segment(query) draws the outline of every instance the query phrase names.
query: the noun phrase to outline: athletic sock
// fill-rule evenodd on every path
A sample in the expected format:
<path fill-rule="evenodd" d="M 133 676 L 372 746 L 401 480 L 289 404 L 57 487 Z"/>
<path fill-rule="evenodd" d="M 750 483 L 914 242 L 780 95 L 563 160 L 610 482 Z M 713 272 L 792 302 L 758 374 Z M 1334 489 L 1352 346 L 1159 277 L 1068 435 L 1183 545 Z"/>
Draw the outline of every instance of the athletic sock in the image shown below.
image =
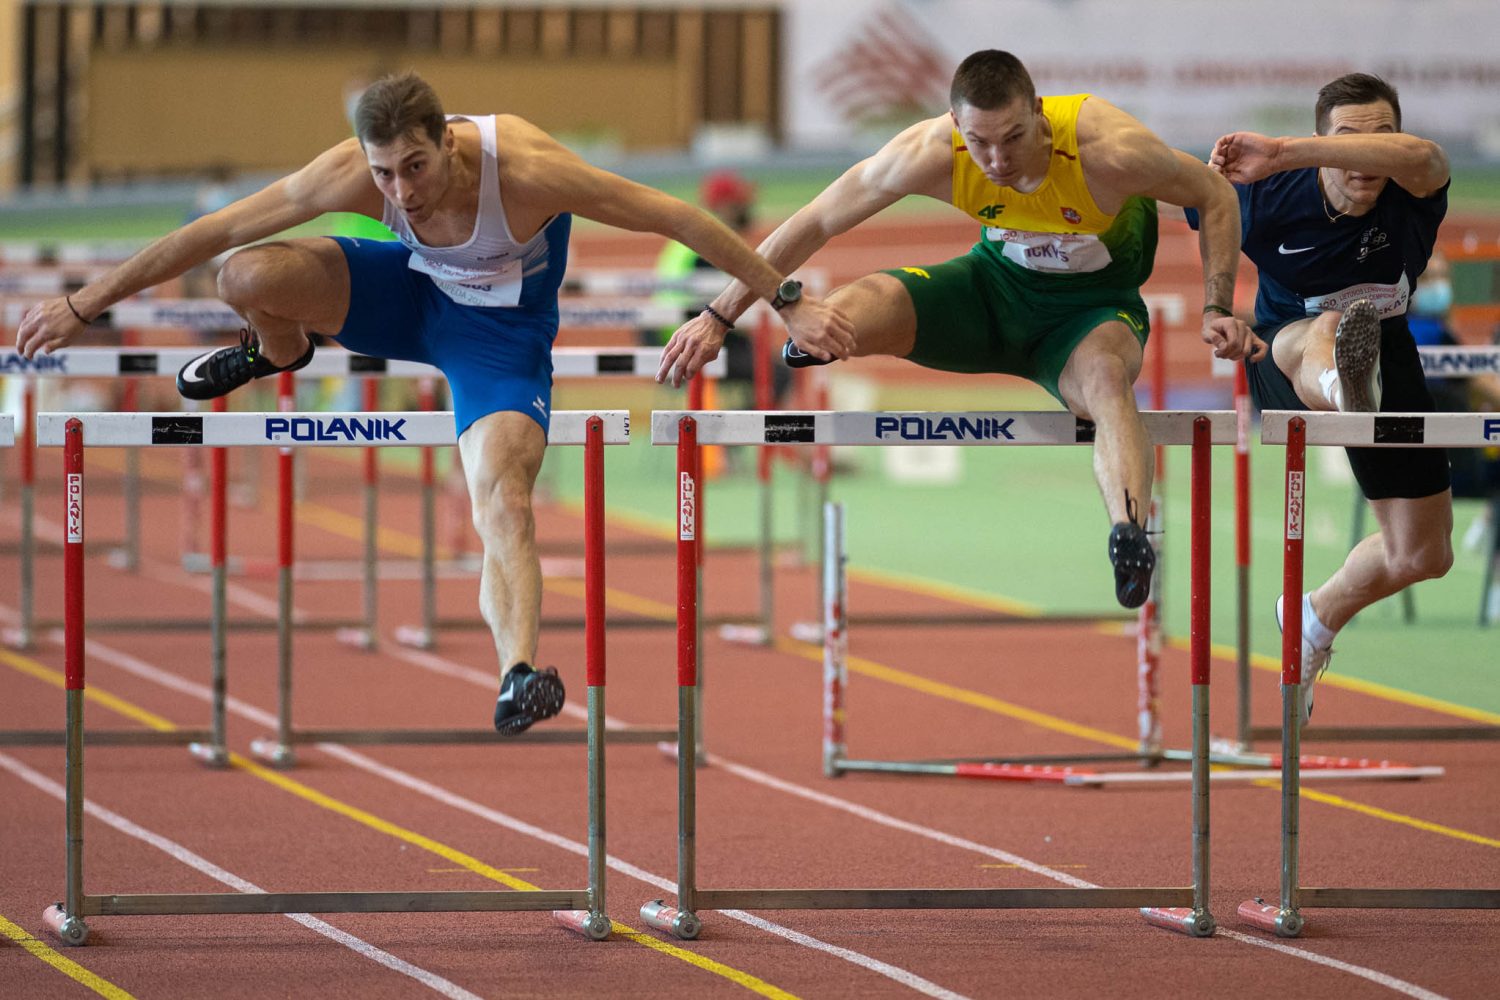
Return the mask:
<path fill-rule="evenodd" d="M 1321 389 L 1325 397 L 1333 406 L 1337 410 L 1342 410 L 1342 394 L 1337 370 L 1333 368 L 1328 368 L 1321 373 L 1318 380 Z"/>
<path fill-rule="evenodd" d="M 1302 607 L 1302 629 L 1304 637 L 1310 640 L 1316 649 L 1325 650 L 1330 647 L 1336 633 L 1329 629 L 1319 618 L 1312 605 L 1310 593 L 1304 595 Z"/>

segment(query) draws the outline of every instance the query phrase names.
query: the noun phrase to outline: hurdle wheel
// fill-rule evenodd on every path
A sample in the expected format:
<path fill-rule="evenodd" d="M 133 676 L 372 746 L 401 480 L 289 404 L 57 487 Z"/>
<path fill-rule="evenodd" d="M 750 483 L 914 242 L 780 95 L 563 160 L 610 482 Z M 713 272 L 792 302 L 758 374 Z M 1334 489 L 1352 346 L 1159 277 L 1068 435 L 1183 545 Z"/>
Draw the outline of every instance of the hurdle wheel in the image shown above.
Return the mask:
<path fill-rule="evenodd" d="M 75 947 L 84 945 L 89 935 L 89 929 L 81 918 L 67 914 L 62 908 L 62 903 L 55 903 L 44 910 L 43 919 L 45 924 L 59 939 L 66 946 Z"/>

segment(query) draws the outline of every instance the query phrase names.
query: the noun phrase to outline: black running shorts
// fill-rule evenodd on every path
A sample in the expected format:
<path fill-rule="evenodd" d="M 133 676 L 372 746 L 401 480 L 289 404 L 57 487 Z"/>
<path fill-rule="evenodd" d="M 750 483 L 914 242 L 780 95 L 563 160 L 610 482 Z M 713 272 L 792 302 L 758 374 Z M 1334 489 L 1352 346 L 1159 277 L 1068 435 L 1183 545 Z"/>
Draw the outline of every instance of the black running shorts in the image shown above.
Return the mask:
<path fill-rule="evenodd" d="M 1416 499 L 1438 494 L 1450 487 L 1450 476 L 1446 450 L 1439 448 L 1347 448 L 1347 454 L 1356 479 L 1365 497 L 1372 500 L 1397 498 Z M 1383 384 L 1381 410 L 1385 412 L 1433 412 L 1434 404 L 1424 378 L 1416 345 L 1403 322 L 1382 322 L 1380 367 Z M 1269 349 L 1277 335 L 1288 322 L 1255 330 L 1269 347 L 1265 360 L 1245 363 L 1250 394 L 1257 410 L 1307 410 L 1285 374 L 1276 366 Z"/>

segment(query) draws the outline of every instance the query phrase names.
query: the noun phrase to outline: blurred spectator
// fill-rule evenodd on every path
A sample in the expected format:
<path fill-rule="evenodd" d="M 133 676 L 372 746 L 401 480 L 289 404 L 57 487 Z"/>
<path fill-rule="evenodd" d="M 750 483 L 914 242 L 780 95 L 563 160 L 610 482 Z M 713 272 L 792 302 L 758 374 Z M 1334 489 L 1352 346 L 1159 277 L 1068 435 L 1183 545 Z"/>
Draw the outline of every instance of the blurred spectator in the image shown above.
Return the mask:
<path fill-rule="evenodd" d="M 699 190 L 699 203 L 743 239 L 747 239 L 754 220 L 756 187 L 736 171 L 725 169 L 712 172 L 704 177 Z M 734 390 L 735 404 L 723 400 L 705 403 L 710 409 L 729 404 L 752 409 L 755 405 L 754 382 L 754 347 L 752 330 L 730 330 L 725 342 L 726 375 L 724 388 Z M 656 274 L 663 282 L 682 281 L 699 272 L 715 273 L 714 266 L 680 243 L 669 242 L 657 260 Z M 682 307 L 685 312 L 696 312 L 708 301 L 706 296 L 680 291 L 659 293 L 656 301 Z M 771 366 L 773 402 L 779 407 L 791 385 L 792 372 L 773 358 Z M 644 333 L 645 343 L 663 346 L 676 328 L 676 323 L 666 329 Z"/>

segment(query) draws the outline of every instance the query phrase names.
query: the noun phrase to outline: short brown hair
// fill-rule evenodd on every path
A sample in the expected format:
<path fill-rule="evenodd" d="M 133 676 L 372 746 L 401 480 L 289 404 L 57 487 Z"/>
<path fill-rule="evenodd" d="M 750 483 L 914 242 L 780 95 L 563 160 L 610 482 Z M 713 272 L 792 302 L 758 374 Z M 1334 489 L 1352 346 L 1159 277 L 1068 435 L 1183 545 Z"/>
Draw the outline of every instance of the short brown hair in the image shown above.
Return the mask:
<path fill-rule="evenodd" d="M 950 105 L 955 109 L 962 103 L 981 110 L 997 110 L 1020 98 L 1029 106 L 1035 101 L 1036 93 L 1032 79 L 1018 58 L 1008 52 L 992 49 L 975 52 L 964 59 L 955 72 L 950 90 Z"/>
<path fill-rule="evenodd" d="M 385 76 L 371 84 L 359 98 L 354 115 L 355 132 L 362 145 L 386 145 L 414 132 L 424 133 L 436 145 L 441 145 L 446 129 L 446 119 L 439 98 L 429 84 L 412 71 L 400 74 Z"/>
<path fill-rule="evenodd" d="M 1315 130 L 1318 135 L 1326 134 L 1332 110 L 1340 106 L 1368 104 L 1382 100 L 1390 105 L 1394 113 L 1396 130 L 1401 129 L 1401 111 L 1396 89 L 1377 75 L 1361 73 L 1350 73 L 1336 79 L 1326 85 L 1319 91 L 1315 107 Z"/>

